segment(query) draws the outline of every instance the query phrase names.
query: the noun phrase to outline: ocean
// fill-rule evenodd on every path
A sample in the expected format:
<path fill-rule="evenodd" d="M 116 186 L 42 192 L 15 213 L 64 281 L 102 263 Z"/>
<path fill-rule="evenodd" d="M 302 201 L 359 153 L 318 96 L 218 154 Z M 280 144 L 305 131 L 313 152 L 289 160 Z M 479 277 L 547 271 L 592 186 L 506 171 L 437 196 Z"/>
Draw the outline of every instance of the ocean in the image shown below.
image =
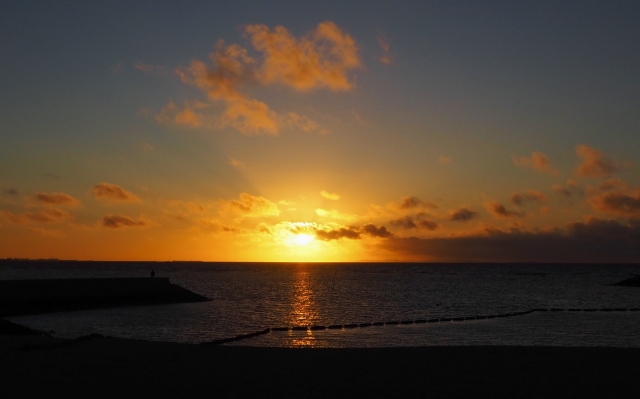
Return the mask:
<path fill-rule="evenodd" d="M 258 331 L 264 328 L 422 320 L 505 314 L 539 308 L 567 310 L 542 312 L 503 318 L 378 326 L 314 331 L 276 331 L 252 338 L 225 344 L 279 347 L 369 347 L 479 345 L 640 347 L 640 311 L 568 311 L 567 309 L 640 308 L 640 288 L 611 286 L 611 284 L 640 273 L 640 265 L 552 264 L 443 264 L 421 263 L 217 263 L 195 262 L 32 262 L 4 262 L 0 268 L 0 279 L 115 277 L 145 277 L 154 269 L 157 277 L 169 277 L 171 282 L 210 298 L 212 302 L 117 308 L 14 317 L 9 320 L 35 328 L 53 332 L 55 336 L 73 338 L 93 333 L 124 338 L 189 343 L 205 342 Z"/>

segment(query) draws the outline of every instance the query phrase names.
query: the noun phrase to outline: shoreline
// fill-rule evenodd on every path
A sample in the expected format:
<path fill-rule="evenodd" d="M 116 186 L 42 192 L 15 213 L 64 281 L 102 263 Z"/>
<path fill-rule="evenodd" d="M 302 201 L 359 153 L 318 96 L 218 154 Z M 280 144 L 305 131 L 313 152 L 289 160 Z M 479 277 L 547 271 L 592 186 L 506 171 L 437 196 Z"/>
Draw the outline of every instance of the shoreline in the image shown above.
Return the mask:
<path fill-rule="evenodd" d="M 408 395 L 423 397 L 477 397 L 481 395 L 494 398 L 587 397 L 636 397 L 636 379 L 640 371 L 640 348 L 572 347 L 530 347 L 474 346 L 378 348 L 271 348 L 238 346 L 186 344 L 131 340 L 94 335 L 71 340 L 39 336 L 1 335 L 0 372 L 4 380 L 4 389 L 26 397 L 61 394 L 73 397 L 87 396 L 96 397 L 179 397 L 213 395 L 219 397 L 396 397 Z M 33 343 L 27 349 L 25 342 Z"/>

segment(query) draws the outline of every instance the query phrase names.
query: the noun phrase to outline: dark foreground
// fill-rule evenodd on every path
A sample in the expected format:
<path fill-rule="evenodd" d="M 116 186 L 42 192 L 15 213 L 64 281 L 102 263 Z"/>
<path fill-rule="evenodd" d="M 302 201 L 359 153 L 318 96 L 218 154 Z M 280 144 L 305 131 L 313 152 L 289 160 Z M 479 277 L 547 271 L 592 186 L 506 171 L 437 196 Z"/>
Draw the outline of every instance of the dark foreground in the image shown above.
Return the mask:
<path fill-rule="evenodd" d="M 45 337 L 0 335 L 0 369 L 3 397 L 84 397 L 99 398 L 132 397 L 166 398 L 229 397 L 331 398 L 352 397 L 372 398 L 387 397 L 411 397 L 566 398 L 638 397 L 638 377 L 640 373 L 640 348 L 482 347 L 434 347 L 367 349 L 281 349 L 177 344 L 102 338 L 68 341 Z"/>

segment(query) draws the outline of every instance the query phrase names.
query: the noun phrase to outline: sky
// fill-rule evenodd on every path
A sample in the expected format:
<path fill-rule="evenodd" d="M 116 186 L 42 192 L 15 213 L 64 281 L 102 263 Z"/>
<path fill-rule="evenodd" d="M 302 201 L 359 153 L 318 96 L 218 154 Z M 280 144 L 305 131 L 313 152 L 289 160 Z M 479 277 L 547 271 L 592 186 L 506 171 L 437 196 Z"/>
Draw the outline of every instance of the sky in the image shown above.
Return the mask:
<path fill-rule="evenodd" d="M 0 14 L 0 258 L 49 258 L 91 260 L 157 260 L 306 262 L 409 261 L 444 262 L 640 262 L 640 24 L 640 3 L 632 1 L 342 1 L 134 2 L 32 1 L 2 2 Z"/>

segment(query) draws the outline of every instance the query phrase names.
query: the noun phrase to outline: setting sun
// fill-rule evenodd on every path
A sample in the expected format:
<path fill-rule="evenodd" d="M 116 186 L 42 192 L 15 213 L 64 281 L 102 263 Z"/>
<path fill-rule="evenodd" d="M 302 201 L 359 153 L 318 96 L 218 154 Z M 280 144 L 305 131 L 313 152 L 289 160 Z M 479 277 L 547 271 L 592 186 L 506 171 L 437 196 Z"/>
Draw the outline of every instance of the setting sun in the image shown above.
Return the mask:
<path fill-rule="evenodd" d="M 293 240 L 295 244 L 302 246 L 304 246 L 308 244 L 315 239 L 314 238 L 313 236 L 308 234 L 297 234 L 294 238 Z"/>

